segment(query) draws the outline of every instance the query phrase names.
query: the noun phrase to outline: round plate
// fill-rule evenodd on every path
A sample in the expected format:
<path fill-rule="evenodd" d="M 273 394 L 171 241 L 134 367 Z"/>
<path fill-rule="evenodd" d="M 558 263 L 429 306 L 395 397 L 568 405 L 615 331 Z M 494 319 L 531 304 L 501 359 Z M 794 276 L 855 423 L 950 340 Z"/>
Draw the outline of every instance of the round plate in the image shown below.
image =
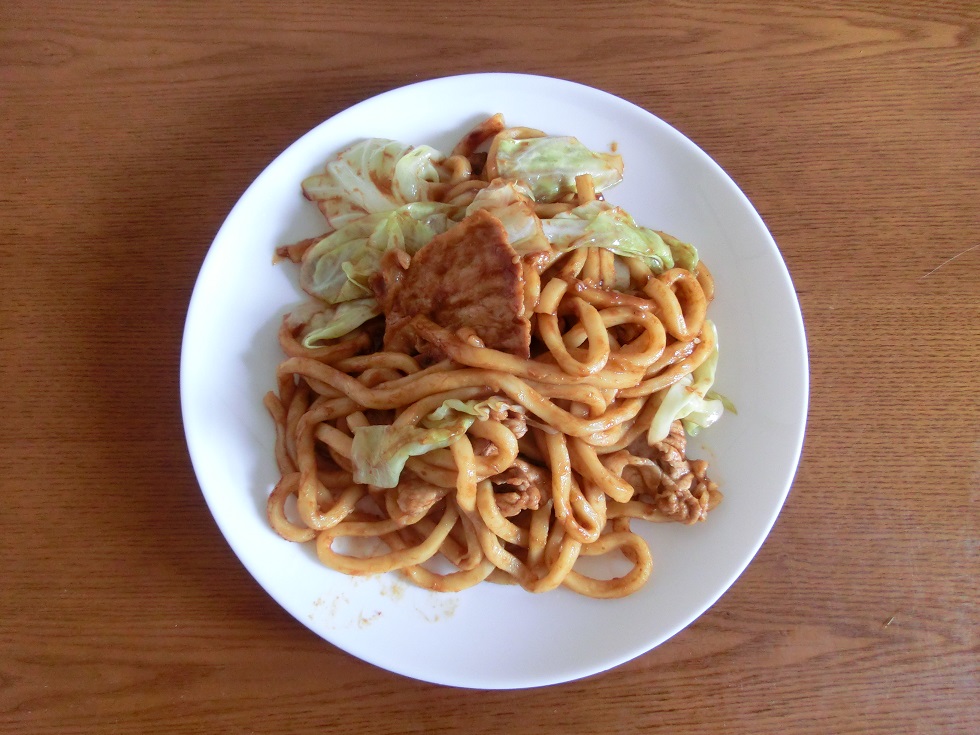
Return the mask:
<path fill-rule="evenodd" d="M 203 494 L 225 538 L 257 582 L 302 624 L 350 654 L 394 672 L 435 683 L 489 689 L 530 687 L 564 682 L 606 670 L 652 649 L 694 621 L 733 583 L 763 543 L 788 493 L 802 447 L 808 394 L 807 356 L 802 320 L 792 283 L 775 243 L 754 208 L 725 172 L 692 142 L 649 112 L 608 93 L 567 81 L 515 74 L 475 74 L 421 82 L 371 98 L 329 119 L 288 147 L 248 188 L 222 225 L 203 264 L 189 307 L 182 348 L 181 399 L 187 444 Z M 644 589 L 622 600 L 590 600 L 563 589 L 535 596 L 518 587 L 484 584 L 460 593 L 440 594 L 418 589 L 394 574 L 354 579 L 321 567 L 311 546 L 282 541 L 268 526 L 265 501 L 278 476 L 273 453 L 274 429 L 261 397 L 275 385 L 275 369 L 282 356 L 275 336 L 283 314 L 303 299 L 293 264 L 272 265 L 274 247 L 321 233 L 326 228 L 318 212 L 301 194 L 300 182 L 346 145 L 366 137 L 385 137 L 446 150 L 475 123 L 498 111 L 509 123 L 577 137 L 593 149 L 608 151 L 613 144 L 625 160 L 624 182 L 605 193 L 608 200 L 625 208 L 637 221 L 694 243 L 715 276 L 717 295 L 709 311 L 719 330 L 721 350 L 717 386 L 738 408 L 691 443 L 691 453 L 705 458 L 726 499 L 702 524 L 632 524 L 649 541 L 656 568 Z"/>

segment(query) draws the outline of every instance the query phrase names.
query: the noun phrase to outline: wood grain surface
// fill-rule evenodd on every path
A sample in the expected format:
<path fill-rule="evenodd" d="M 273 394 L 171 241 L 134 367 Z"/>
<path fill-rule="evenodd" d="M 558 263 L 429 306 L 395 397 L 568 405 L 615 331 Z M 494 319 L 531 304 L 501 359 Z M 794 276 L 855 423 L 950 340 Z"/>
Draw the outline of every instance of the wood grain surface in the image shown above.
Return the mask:
<path fill-rule="evenodd" d="M 975 2 L 570 2 L 554 4 L 424 2 L 30 2 L 0 3 L 0 353 L 0 731 L 7 733 L 674 733 L 974 733 L 980 728 L 977 583 L 980 566 L 980 380 L 980 13 Z M 799 293 L 810 348 L 811 404 L 803 459 L 785 509 L 758 557 L 728 593 L 693 625 L 654 651 L 607 673 L 566 685 L 521 692 L 463 691 L 406 680 L 354 659 L 317 638 L 276 605 L 249 576 L 222 539 L 202 499 L 184 445 L 178 398 L 179 341 L 191 289 L 211 238 L 242 191 L 276 154 L 319 121 L 368 96 L 410 82 L 449 74 L 497 69 L 567 77 L 630 99 L 673 124 L 711 154 L 752 199 L 778 241 Z"/>

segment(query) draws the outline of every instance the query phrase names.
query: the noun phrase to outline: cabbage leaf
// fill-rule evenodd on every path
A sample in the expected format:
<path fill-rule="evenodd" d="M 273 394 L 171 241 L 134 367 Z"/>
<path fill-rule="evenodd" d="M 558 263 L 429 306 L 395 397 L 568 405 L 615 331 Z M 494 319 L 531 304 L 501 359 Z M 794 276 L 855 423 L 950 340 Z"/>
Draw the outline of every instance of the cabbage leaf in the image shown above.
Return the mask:
<path fill-rule="evenodd" d="M 334 304 L 367 297 L 372 294 L 368 281 L 371 275 L 378 271 L 382 255 L 389 249 L 399 248 L 413 255 L 436 235 L 446 231 L 453 223 L 447 216 L 448 206 L 436 203 L 422 202 L 404 205 L 393 211 L 364 215 L 316 243 L 304 255 L 300 271 L 300 284 L 306 292 L 328 303 Z"/>
<path fill-rule="evenodd" d="M 492 412 L 509 405 L 500 397 L 493 397 L 484 401 L 449 399 L 421 420 L 418 425 L 399 426 L 389 425 L 375 425 L 355 428 L 351 458 L 354 469 L 353 478 L 355 482 L 382 488 L 393 488 L 397 486 L 401 472 L 409 458 L 447 447 L 463 434 L 478 420 L 486 420 Z"/>
<path fill-rule="evenodd" d="M 307 302 L 298 307 L 286 317 L 288 326 L 293 330 L 299 330 L 299 339 L 306 348 L 317 348 L 323 341 L 335 339 L 344 336 L 365 322 L 381 313 L 380 306 L 375 298 L 370 297 L 334 304 L 325 304 L 317 300 Z"/>
<path fill-rule="evenodd" d="M 430 184 L 439 182 L 446 174 L 441 165 L 444 160 L 443 154 L 428 146 L 415 147 L 383 138 L 371 138 L 351 145 L 325 165 L 323 172 L 306 178 L 301 185 L 307 198 L 315 202 L 331 226 L 338 230 L 365 215 L 393 210 L 407 203 L 427 200 Z"/>
<path fill-rule="evenodd" d="M 704 328 L 710 330 L 713 337 L 715 346 L 708 358 L 690 374 L 684 376 L 666 390 L 648 431 L 647 438 L 648 444 L 652 445 L 663 440 L 668 436 L 671 424 L 676 420 L 681 420 L 687 433 L 692 436 L 716 422 L 725 412 L 725 399 L 709 397 L 709 390 L 714 382 L 718 359 L 717 327 L 709 320 L 705 320 Z"/>
<path fill-rule="evenodd" d="M 607 249 L 618 255 L 638 258 L 647 264 L 652 271 L 659 274 L 674 266 L 674 256 L 667 242 L 656 231 L 636 224 L 628 213 L 603 201 L 596 200 L 542 221 L 545 236 L 554 248 L 560 252 L 564 252 L 584 247 L 599 247 Z"/>
<path fill-rule="evenodd" d="M 496 179 L 490 185 L 479 191 L 464 213 L 468 216 L 481 209 L 485 209 L 499 219 L 507 234 L 509 243 L 519 255 L 548 250 L 549 245 L 542 228 L 542 223 L 533 208 L 534 201 L 528 188 L 520 182 Z"/>
<path fill-rule="evenodd" d="M 620 155 L 593 152 L 574 137 L 560 136 L 548 136 L 535 138 L 517 139 L 499 139 L 496 144 L 496 156 L 497 174 L 502 178 L 519 180 L 529 187 L 536 202 L 554 202 L 566 194 L 576 192 L 575 179 L 577 175 L 592 174 L 595 192 L 600 192 L 620 182 L 623 174 L 623 161 Z"/>
<path fill-rule="evenodd" d="M 699 259 L 698 251 L 692 244 L 686 243 L 667 233 L 659 231 L 654 231 L 668 246 L 672 254 L 675 266 L 680 267 L 692 272 L 695 272 Z"/>

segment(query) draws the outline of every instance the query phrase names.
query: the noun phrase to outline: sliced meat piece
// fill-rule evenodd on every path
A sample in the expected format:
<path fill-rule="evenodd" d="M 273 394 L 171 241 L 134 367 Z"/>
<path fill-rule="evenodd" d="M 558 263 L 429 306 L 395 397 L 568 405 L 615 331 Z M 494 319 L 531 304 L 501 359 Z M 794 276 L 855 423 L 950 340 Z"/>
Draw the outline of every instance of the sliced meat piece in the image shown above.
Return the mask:
<path fill-rule="evenodd" d="M 410 353 L 426 351 L 410 322 L 414 316 L 421 315 L 454 332 L 464 327 L 476 334 L 486 347 L 526 358 L 530 355 L 530 321 L 524 316 L 522 268 L 520 258 L 508 242 L 505 229 L 498 219 L 485 210 L 478 210 L 446 232 L 437 236 L 415 254 L 408 266 L 386 253 L 380 273 L 371 282 L 386 317 L 385 350 Z"/>
<path fill-rule="evenodd" d="M 511 431 L 517 439 L 523 438 L 527 432 L 526 414 L 524 409 L 520 404 L 505 402 L 503 401 L 491 407 L 489 417 L 491 420 L 500 422 L 503 426 Z"/>
<path fill-rule="evenodd" d="M 707 463 L 702 460 L 691 460 L 686 457 L 686 435 L 680 420 L 672 422 L 669 434 L 664 440 L 651 446 L 647 445 L 645 437 L 641 436 L 627 449 L 633 456 L 629 467 L 620 467 L 621 476 L 636 488 L 637 494 L 652 499 L 658 510 L 671 520 L 689 524 L 705 519 L 709 509 L 717 505 L 722 497 L 717 485 L 707 477 Z"/>
<path fill-rule="evenodd" d="M 396 503 L 399 509 L 403 512 L 404 516 L 401 520 L 418 516 L 428 511 L 447 494 L 448 490 L 433 485 L 407 472 L 402 475 L 395 491 L 396 495 Z"/>
<path fill-rule="evenodd" d="M 503 472 L 490 479 L 495 488 L 495 499 L 503 517 L 511 517 L 526 509 L 537 510 L 542 500 L 550 490 L 550 479 L 546 471 L 519 459 L 514 464 Z"/>
<path fill-rule="evenodd" d="M 651 445 L 651 457 L 656 459 L 661 467 L 670 478 L 676 480 L 692 471 L 686 456 L 686 434 L 681 421 L 675 420 L 670 427 L 668 435 L 660 442 Z"/>

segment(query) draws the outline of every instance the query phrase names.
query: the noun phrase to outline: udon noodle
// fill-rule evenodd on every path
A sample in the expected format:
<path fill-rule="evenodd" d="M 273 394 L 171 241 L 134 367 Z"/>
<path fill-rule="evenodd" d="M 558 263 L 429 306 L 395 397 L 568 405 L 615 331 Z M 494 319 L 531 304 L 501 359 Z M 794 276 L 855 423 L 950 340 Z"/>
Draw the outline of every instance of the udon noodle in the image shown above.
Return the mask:
<path fill-rule="evenodd" d="M 314 544 L 319 559 L 330 568 L 354 576 L 399 571 L 419 586 L 438 591 L 459 591 L 483 581 L 515 583 L 534 593 L 564 587 L 594 598 L 624 597 L 640 588 L 649 578 L 654 564 L 647 543 L 633 528 L 634 521 L 696 523 L 721 501 L 721 494 L 706 474 L 706 463 L 685 455 L 692 414 L 671 407 L 690 396 L 716 405 L 700 376 L 717 358 L 717 337 L 706 312 L 715 288 L 705 263 L 663 263 L 600 244 L 546 245 L 518 255 L 519 298 L 514 317 L 529 333 L 527 352 L 488 345 L 489 326 L 448 318 L 434 305 L 397 315 L 385 306 L 384 268 L 395 271 L 394 282 L 415 277 L 411 264 L 423 264 L 422 249 L 412 253 L 397 241 L 372 277 L 374 296 L 359 294 L 369 316 L 343 335 L 310 341 L 311 310 L 300 310 L 284 319 L 278 338 L 286 357 L 277 368 L 278 389 L 264 398 L 277 430 L 275 453 L 281 477 L 268 499 L 268 521 L 284 540 Z M 505 165 L 500 152 L 506 141 L 533 141 L 544 132 L 506 127 L 498 114 L 465 136 L 448 157 L 437 157 L 420 201 L 437 203 L 448 216 L 447 227 L 468 227 L 479 192 L 501 186 Z M 594 173 L 585 172 L 546 196 L 523 197 L 548 232 L 584 206 L 608 210 Z M 396 478 L 366 474 L 360 448 L 371 436 L 383 442 L 402 434 L 419 440 L 405 452 Z M 279 249 L 280 256 L 304 263 L 321 237 Z M 582 557 L 616 557 L 611 576 L 585 572 Z M 684 244 L 664 233 L 646 236 L 682 252 Z M 439 288 L 459 287 L 458 300 L 479 283 L 453 284 L 451 275 Z M 352 552 L 362 539 L 375 539 L 372 553 Z M 393 348 L 395 322 L 410 335 Z"/>

